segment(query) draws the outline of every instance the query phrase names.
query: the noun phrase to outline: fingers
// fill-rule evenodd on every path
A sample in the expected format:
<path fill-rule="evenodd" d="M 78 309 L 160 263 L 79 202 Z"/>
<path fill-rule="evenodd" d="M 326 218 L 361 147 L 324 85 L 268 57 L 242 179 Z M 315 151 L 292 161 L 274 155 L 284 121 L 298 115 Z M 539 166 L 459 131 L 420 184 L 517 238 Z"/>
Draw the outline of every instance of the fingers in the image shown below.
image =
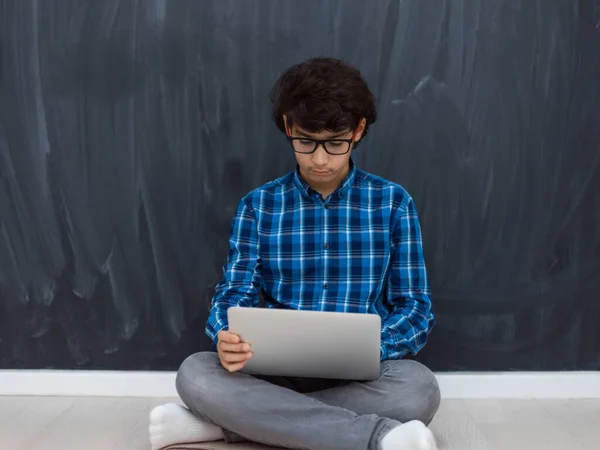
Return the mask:
<path fill-rule="evenodd" d="M 231 353 L 223 352 L 219 354 L 219 355 L 222 366 L 229 372 L 235 372 L 241 370 L 245 366 L 252 356 L 252 353 Z"/>
<path fill-rule="evenodd" d="M 242 342 L 239 336 L 232 333 L 228 331 L 221 331 L 218 336 L 218 341 L 219 351 L 230 352 L 241 352 L 245 353 L 251 350 L 248 344 Z"/>
<path fill-rule="evenodd" d="M 242 369 L 246 365 L 247 361 L 246 361 L 231 364 L 227 363 L 223 363 L 223 367 L 228 371 L 233 373 L 238 371 Z"/>
<path fill-rule="evenodd" d="M 225 343 L 224 341 L 219 343 L 220 350 L 223 351 L 227 352 L 246 353 L 250 351 L 250 347 L 249 345 L 244 343 L 234 344 L 226 342 Z"/>
<path fill-rule="evenodd" d="M 220 357 L 222 361 L 229 363 L 236 363 L 249 360 L 251 358 L 252 354 L 248 352 L 249 353 L 239 353 L 225 352 L 221 352 Z"/>
<path fill-rule="evenodd" d="M 221 331 L 218 335 L 218 343 L 217 348 L 220 360 L 223 367 L 230 372 L 235 372 L 241 370 L 252 356 L 249 345 L 241 341 L 240 337 L 228 331 Z"/>
<path fill-rule="evenodd" d="M 218 337 L 218 341 L 221 342 L 225 342 L 233 344 L 237 344 L 241 342 L 241 340 L 239 336 L 228 331 L 222 330 L 224 331 L 219 332 Z"/>

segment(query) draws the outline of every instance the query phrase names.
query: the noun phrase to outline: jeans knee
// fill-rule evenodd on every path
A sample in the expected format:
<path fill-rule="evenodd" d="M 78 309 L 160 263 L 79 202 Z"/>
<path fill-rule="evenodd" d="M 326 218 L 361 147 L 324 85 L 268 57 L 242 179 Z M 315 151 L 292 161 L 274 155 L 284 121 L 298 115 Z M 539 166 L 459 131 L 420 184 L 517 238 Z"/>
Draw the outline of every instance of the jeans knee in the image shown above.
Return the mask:
<path fill-rule="evenodd" d="M 178 370 L 176 377 L 176 389 L 181 399 L 187 404 L 191 403 L 192 397 L 195 402 L 206 393 L 210 391 L 211 372 L 218 368 L 220 363 L 216 354 L 211 352 L 201 352 L 190 355 L 183 361 Z"/>
<path fill-rule="evenodd" d="M 441 395 L 438 382 L 433 372 L 424 366 L 415 362 L 420 365 L 419 374 L 415 379 L 415 384 L 414 388 L 415 392 L 413 408 L 411 413 L 414 420 L 418 420 L 427 425 L 432 421 L 439 408 L 441 401 Z"/>
<path fill-rule="evenodd" d="M 397 397 L 394 401 L 399 407 L 395 408 L 392 418 L 404 423 L 413 420 L 418 420 L 427 425 L 432 421 L 439 408 L 441 399 L 440 390 L 436 377 L 427 367 L 413 360 L 403 360 L 392 366 L 392 377 L 397 377 L 402 380 L 402 387 L 397 393 Z"/>

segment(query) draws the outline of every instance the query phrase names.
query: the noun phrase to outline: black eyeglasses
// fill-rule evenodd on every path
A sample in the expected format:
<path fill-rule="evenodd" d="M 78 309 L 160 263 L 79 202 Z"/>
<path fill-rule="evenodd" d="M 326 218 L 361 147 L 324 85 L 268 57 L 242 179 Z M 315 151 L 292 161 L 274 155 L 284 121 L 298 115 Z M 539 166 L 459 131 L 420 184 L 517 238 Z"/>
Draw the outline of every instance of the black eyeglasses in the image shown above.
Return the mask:
<path fill-rule="evenodd" d="M 353 142 L 353 138 L 347 139 L 333 139 L 321 140 L 304 137 L 287 137 L 293 149 L 296 153 L 309 154 L 315 152 L 319 145 L 322 145 L 327 153 L 333 155 L 343 155 L 349 152 Z"/>

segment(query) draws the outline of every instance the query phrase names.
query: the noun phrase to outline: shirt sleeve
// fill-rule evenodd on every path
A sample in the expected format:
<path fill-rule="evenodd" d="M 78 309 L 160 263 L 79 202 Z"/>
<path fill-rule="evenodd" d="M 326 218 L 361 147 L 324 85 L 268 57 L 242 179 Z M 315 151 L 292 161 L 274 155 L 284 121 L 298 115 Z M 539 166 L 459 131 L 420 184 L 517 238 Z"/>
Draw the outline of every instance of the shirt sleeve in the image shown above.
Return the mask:
<path fill-rule="evenodd" d="M 258 294 L 262 284 L 262 279 L 260 269 L 259 244 L 257 226 L 254 210 L 244 199 L 239 204 L 234 217 L 230 231 L 228 256 L 227 261 L 223 269 L 223 277 L 216 287 L 206 327 L 206 333 L 216 345 L 217 337 L 220 331 L 228 329 L 227 310 L 233 306 L 258 306 L 259 300 Z"/>
<path fill-rule="evenodd" d="M 415 355 L 423 348 L 435 321 L 431 302 L 430 293 L 424 258 L 420 225 L 414 203 L 410 198 L 406 208 L 398 210 L 393 229 L 391 267 L 388 280 L 387 297 L 393 306 L 393 311 L 382 321 L 381 360 L 399 359 L 410 354 Z"/>

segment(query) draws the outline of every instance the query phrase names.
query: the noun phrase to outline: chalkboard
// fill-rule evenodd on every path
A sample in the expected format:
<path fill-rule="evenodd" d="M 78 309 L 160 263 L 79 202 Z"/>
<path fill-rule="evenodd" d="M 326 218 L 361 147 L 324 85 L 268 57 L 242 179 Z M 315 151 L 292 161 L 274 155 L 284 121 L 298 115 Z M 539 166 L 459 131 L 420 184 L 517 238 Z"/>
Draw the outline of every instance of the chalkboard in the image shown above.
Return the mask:
<path fill-rule="evenodd" d="M 283 69 L 311 56 L 339 57 L 361 69 L 377 98 L 379 118 L 355 156 L 360 168 L 402 184 L 413 195 L 420 214 L 437 323 L 426 348 L 417 358 L 436 370 L 600 370 L 600 1 L 419 0 L 366 2 L 357 0 L 245 1 L 3 0 L 0 9 L 0 368 L 21 368 L 174 370 L 189 353 L 211 348 L 203 332 L 211 298 L 225 261 L 230 221 L 239 199 L 248 191 L 294 169 L 294 157 L 270 117 L 269 90 Z"/>

